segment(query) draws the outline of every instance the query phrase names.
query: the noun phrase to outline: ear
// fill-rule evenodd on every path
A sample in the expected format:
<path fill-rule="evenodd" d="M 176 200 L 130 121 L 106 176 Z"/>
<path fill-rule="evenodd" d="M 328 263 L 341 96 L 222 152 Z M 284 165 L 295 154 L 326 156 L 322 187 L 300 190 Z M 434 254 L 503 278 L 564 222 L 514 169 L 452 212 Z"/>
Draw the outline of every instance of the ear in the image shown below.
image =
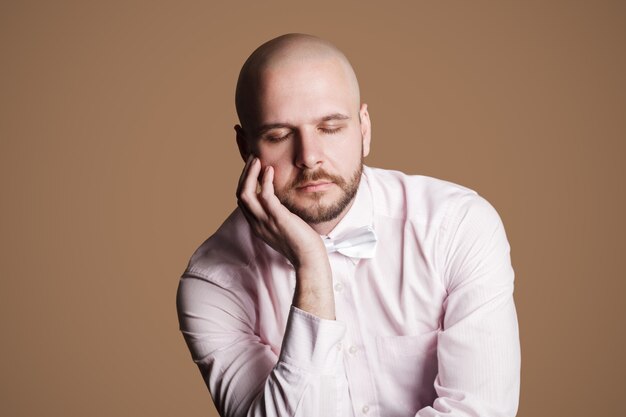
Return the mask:
<path fill-rule="evenodd" d="M 245 163 L 250 155 L 250 150 L 248 141 L 245 135 L 243 128 L 239 125 L 235 125 L 234 128 L 236 132 L 236 140 L 239 151 L 242 158 Z"/>
<path fill-rule="evenodd" d="M 371 122 L 368 111 L 367 104 L 363 103 L 361 106 L 359 113 L 360 117 L 360 124 L 362 139 L 362 143 L 363 157 L 365 157 L 369 154 L 370 150 L 371 134 Z"/>

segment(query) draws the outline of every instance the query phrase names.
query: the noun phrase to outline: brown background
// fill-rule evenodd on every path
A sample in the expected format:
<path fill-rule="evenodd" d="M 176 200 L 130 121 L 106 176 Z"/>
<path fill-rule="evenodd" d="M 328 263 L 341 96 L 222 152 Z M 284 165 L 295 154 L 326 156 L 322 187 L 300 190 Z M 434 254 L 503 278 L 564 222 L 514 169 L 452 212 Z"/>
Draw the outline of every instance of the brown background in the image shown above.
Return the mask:
<path fill-rule="evenodd" d="M 239 67 L 256 45 L 279 34 L 298 31 L 316 34 L 335 42 L 353 60 L 373 122 L 373 148 L 367 164 L 438 177 L 474 188 L 497 208 L 505 224 L 512 249 L 523 358 L 520 416 L 618 415 L 626 386 L 624 324 L 624 163 L 626 131 L 626 7 L 623 2 L 387 2 L 259 2 L 220 7 L 206 2 L 4 2 L 0 3 L 1 276 L 0 285 L 0 416 L 214 416 L 210 398 L 178 330 L 174 299 L 178 279 L 194 249 L 215 230 L 235 205 L 234 190 L 241 166 L 234 140 L 234 87 Z"/>

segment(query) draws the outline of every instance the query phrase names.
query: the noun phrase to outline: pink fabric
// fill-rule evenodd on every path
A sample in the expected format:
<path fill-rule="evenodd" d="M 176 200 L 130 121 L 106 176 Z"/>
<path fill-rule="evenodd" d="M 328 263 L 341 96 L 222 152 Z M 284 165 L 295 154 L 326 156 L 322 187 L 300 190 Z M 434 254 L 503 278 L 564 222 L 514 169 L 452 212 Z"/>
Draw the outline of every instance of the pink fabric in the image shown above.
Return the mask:
<path fill-rule="evenodd" d="M 236 209 L 216 233 L 196 250 L 181 278 L 177 296 L 180 330 L 222 416 L 270 416 L 489 417 L 515 416 L 518 407 L 520 376 L 520 349 L 513 293 L 514 274 L 510 259 L 510 249 L 500 217 L 494 208 L 473 190 L 427 176 L 409 176 L 398 172 L 365 167 L 354 205 L 329 236 L 370 224 L 379 238 L 374 259 L 354 259 L 336 252 L 329 254 L 335 290 L 336 320 L 322 320 L 291 305 L 295 282 L 293 267 L 280 255 L 252 235 L 243 215 Z"/>

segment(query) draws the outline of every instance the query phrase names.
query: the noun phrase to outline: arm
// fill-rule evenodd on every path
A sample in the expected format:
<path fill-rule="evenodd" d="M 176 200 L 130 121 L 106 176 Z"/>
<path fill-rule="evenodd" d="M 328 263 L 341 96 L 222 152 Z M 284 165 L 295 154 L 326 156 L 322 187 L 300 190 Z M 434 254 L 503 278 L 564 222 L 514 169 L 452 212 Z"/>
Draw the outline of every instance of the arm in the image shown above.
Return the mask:
<path fill-rule="evenodd" d="M 275 197 L 272 184 L 273 172 L 271 166 L 264 171 L 260 194 L 255 191 L 261 168 L 258 160 L 249 159 L 242 174 L 237 193 L 239 206 L 256 235 L 290 260 L 296 271 L 296 288 L 280 353 L 276 355 L 255 333 L 255 309 L 252 301 L 238 289 L 224 287 L 219 279 L 188 275 L 181 278 L 177 300 L 180 328 L 208 387 L 221 416 L 287 416 L 338 415 L 337 403 L 338 391 L 347 391 L 338 375 L 342 375 L 340 352 L 335 348 L 345 334 L 345 325 L 334 321 L 334 303 L 331 272 L 325 248 L 318 234 L 299 218 L 288 211 Z"/>
<path fill-rule="evenodd" d="M 477 195 L 467 195 L 460 198 L 441 232 L 440 251 L 443 255 L 440 261 L 448 294 L 444 307 L 445 312 L 443 329 L 438 338 L 438 375 L 435 381 L 435 387 L 438 397 L 431 406 L 417 412 L 418 417 L 452 416 L 461 417 L 510 417 L 516 414 L 519 400 L 520 378 L 520 352 L 517 317 L 513 297 L 514 272 L 510 260 L 510 249 L 501 220 L 495 209 L 483 198 Z"/>
<path fill-rule="evenodd" d="M 337 405 L 324 400 L 333 398 L 339 382 L 335 376 L 342 363 L 340 353 L 335 347 L 345 334 L 345 327 L 342 323 L 317 318 L 295 307 L 291 307 L 280 353 L 276 355 L 254 332 L 254 309 L 246 297 L 234 289 L 222 287 L 209 278 L 185 274 L 180 281 L 177 296 L 177 305 L 180 327 L 193 359 L 200 371 L 217 409 L 222 417 L 243 416 L 289 416 L 338 415 L 329 412 L 320 414 L 324 408 L 335 409 Z"/>

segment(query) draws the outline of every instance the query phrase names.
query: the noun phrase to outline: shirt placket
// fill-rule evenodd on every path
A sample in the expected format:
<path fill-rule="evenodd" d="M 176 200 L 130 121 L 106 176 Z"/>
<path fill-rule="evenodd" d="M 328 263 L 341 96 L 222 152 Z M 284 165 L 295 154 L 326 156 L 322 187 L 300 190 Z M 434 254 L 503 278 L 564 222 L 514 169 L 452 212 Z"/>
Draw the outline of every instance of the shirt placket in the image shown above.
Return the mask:
<path fill-rule="evenodd" d="M 349 387 L 352 412 L 354 416 L 359 417 L 372 416 L 379 417 L 376 394 L 363 337 L 361 330 L 360 315 L 355 303 L 354 292 L 355 279 L 354 275 L 356 266 L 351 258 L 337 254 L 331 254 L 331 262 L 333 273 L 333 285 L 335 297 L 335 307 L 337 320 L 343 321 L 346 325 L 346 335 L 339 349 L 343 351 L 344 366 Z"/>

